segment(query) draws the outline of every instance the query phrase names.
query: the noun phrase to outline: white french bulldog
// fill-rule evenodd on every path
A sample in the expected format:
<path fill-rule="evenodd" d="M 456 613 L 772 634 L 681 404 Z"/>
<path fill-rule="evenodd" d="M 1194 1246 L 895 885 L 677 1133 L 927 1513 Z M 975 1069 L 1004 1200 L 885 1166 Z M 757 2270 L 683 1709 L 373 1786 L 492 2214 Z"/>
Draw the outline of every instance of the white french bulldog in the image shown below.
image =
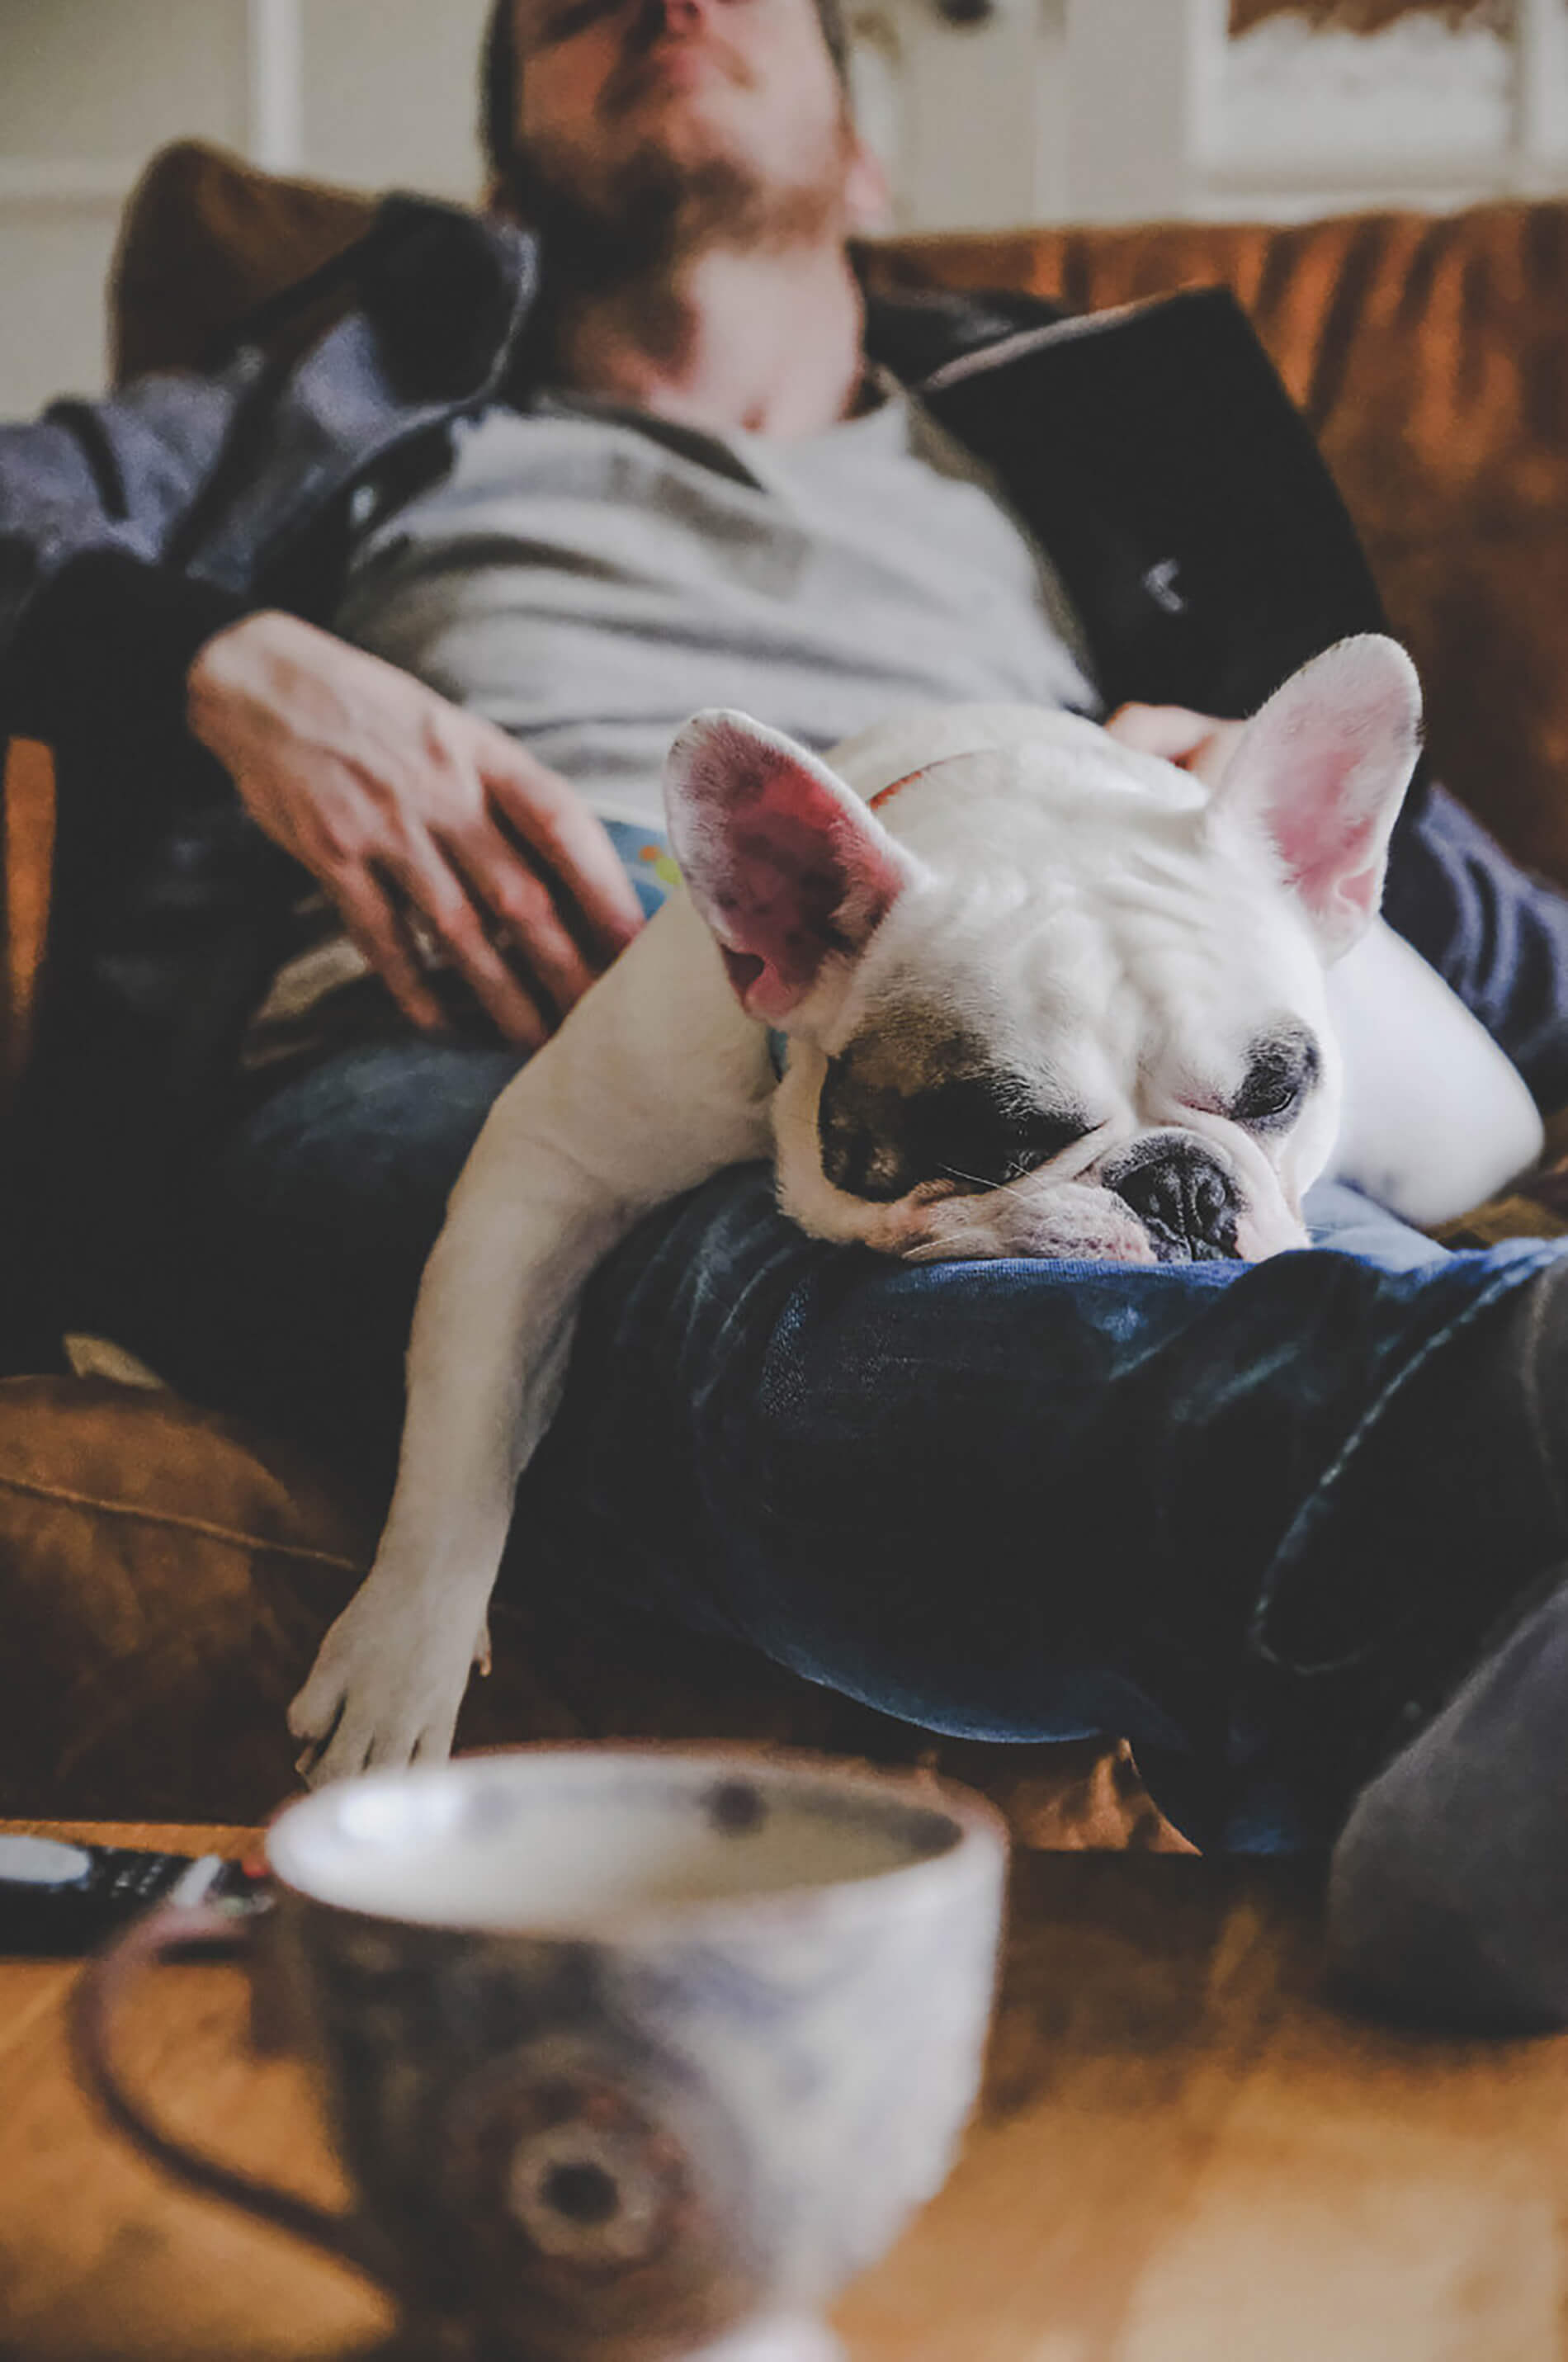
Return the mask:
<path fill-rule="evenodd" d="M 471 1665 L 487 1656 L 487 1612 L 518 1480 L 558 1407 L 580 1291 L 596 1264 L 646 1211 L 727 1165 L 773 1154 L 780 1205 L 808 1232 L 909 1259 L 1072 1256 L 1140 1264 L 1190 1259 L 1259 1259 L 1306 1244 L 1302 1193 L 1330 1168 L 1417 1222 L 1434 1222 L 1490 1194 L 1540 1153 L 1540 1119 L 1515 1070 L 1434 973 L 1376 918 L 1389 834 L 1419 748 L 1419 690 L 1408 657 L 1386 638 L 1347 640 L 1294 675 L 1246 728 L 1217 790 L 1078 718 L 1024 707 L 945 710 L 877 727 L 821 760 L 738 713 L 701 713 L 679 734 L 665 775 L 670 838 L 685 882 L 499 1099 L 465 1167 L 421 1286 L 409 1357 L 409 1403 L 394 1501 L 373 1570 L 327 1637 L 289 1716 L 315 1781 L 447 1752 Z"/>

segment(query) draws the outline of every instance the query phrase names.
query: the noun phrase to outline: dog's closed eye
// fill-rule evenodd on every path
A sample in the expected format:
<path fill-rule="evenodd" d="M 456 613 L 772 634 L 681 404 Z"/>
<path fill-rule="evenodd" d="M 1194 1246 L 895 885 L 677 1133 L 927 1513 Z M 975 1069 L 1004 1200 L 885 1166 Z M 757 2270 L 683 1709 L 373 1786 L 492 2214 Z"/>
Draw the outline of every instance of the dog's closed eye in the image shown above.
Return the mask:
<path fill-rule="evenodd" d="M 1255 1039 L 1250 1047 L 1247 1072 L 1242 1087 L 1227 1110 L 1232 1120 L 1264 1133 L 1283 1131 L 1294 1120 L 1307 1095 L 1319 1077 L 1321 1061 L 1317 1043 L 1306 1026 L 1288 1022 Z"/>

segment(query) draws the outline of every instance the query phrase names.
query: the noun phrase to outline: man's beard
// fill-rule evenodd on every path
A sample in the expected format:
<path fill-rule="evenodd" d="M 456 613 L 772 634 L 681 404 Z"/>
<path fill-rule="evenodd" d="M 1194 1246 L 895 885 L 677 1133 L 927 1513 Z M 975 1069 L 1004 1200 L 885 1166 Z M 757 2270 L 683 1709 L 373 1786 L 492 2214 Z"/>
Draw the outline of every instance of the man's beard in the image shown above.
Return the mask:
<path fill-rule="evenodd" d="M 783 182 L 765 179 L 748 160 L 718 152 L 689 161 L 649 140 L 612 166 L 584 165 L 580 154 L 537 139 L 510 159 L 501 180 L 502 203 L 542 237 L 547 284 L 579 296 L 655 285 L 682 265 L 711 250 L 779 251 L 813 244 L 841 230 L 845 216 L 845 174 L 851 138 L 846 121 L 815 169 Z"/>

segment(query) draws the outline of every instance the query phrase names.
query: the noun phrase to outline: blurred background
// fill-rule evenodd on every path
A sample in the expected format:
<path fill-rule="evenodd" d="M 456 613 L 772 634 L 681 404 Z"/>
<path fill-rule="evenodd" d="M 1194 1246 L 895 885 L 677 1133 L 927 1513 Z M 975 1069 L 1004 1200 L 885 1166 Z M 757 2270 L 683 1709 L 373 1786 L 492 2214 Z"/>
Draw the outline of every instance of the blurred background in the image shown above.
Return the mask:
<path fill-rule="evenodd" d="M 1454 206 L 1485 197 L 1568 192 L 1568 0 L 851 0 L 856 97 L 862 123 L 889 166 L 900 230 L 982 228 L 1071 220 L 1298 217 L 1385 204 Z M 28 413 L 56 391 L 94 392 L 104 382 L 103 290 L 122 205 L 146 159 L 166 140 L 195 134 L 275 169 L 366 188 L 413 187 L 467 201 L 476 196 L 475 69 L 487 0 L 0 0 L 0 416 Z"/>

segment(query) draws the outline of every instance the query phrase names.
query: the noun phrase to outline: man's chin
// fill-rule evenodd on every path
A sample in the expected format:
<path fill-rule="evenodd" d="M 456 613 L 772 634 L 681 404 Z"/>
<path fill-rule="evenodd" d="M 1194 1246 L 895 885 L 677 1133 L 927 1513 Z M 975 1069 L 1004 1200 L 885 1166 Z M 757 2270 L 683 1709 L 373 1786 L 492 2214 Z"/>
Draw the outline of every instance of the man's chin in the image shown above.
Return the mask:
<path fill-rule="evenodd" d="M 842 162 L 825 154 L 820 174 L 803 181 L 792 168 L 772 174 L 759 160 L 745 90 L 721 72 L 685 87 L 657 78 L 646 85 L 609 132 L 605 149 L 590 157 L 536 150 L 513 172 L 504 193 L 516 217 L 538 228 L 562 273 L 599 286 L 630 283 L 713 247 L 756 248 L 807 241 L 830 233 L 845 217 Z"/>
<path fill-rule="evenodd" d="M 699 82 L 689 85 L 658 82 L 646 88 L 619 121 L 607 161 L 613 184 L 607 193 L 608 211 L 640 211 L 655 197 L 674 215 L 686 209 L 704 213 L 730 189 L 748 200 L 759 182 L 754 147 L 733 84 Z"/>

